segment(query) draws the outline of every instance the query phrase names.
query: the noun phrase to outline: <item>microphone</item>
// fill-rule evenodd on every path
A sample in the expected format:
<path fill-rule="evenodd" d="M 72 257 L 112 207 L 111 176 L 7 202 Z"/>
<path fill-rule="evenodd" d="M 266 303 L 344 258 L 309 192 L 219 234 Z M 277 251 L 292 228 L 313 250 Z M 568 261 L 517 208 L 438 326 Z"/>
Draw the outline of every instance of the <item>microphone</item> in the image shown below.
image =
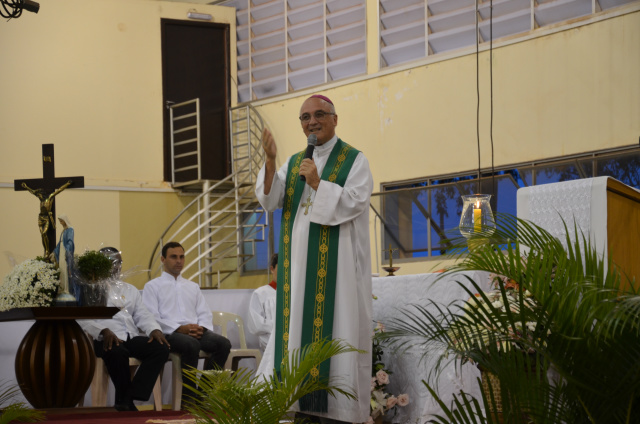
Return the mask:
<path fill-rule="evenodd" d="M 315 147 L 317 143 L 317 135 L 312 133 L 308 136 L 307 143 L 308 143 L 304 159 L 312 159 L 312 157 Z M 306 183 L 306 179 L 304 175 L 300 175 L 300 180 Z"/>

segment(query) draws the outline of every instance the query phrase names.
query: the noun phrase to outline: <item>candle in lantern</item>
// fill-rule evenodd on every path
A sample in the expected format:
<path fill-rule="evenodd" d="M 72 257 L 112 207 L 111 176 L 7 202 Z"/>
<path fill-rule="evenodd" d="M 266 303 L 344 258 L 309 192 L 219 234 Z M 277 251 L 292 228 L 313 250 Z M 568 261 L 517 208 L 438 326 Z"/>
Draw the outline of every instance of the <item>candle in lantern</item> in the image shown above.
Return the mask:
<path fill-rule="evenodd" d="M 480 203 L 478 200 L 474 205 L 473 216 L 474 228 L 474 232 L 480 232 L 482 227 L 481 223 L 482 217 L 482 212 L 480 208 Z"/>

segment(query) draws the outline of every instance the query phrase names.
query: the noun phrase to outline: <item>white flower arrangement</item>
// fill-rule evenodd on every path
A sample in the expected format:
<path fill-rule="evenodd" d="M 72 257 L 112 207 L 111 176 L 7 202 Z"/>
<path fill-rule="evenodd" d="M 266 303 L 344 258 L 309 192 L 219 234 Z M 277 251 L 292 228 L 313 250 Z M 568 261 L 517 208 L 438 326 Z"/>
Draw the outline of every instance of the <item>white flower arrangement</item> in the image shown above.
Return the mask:
<path fill-rule="evenodd" d="M 381 361 L 383 352 L 379 341 L 375 337 L 376 333 L 380 333 L 384 332 L 384 325 L 378 322 L 374 330 L 374 334 L 372 350 L 373 360 L 373 375 L 371 379 L 371 387 L 370 416 L 365 424 L 373 424 L 375 419 L 380 416 L 384 416 L 390 410 L 396 411 L 397 406 L 403 407 L 409 404 L 409 398 L 408 394 L 400 394 L 397 397 L 385 391 L 387 385 L 389 384 L 391 371 L 385 369 L 385 365 Z"/>
<path fill-rule="evenodd" d="M 0 289 L 0 311 L 5 311 L 10 309 L 24 307 L 51 306 L 59 289 L 59 271 L 51 264 L 38 259 L 30 259 L 19 264 L 4 278 L 4 282 Z"/>

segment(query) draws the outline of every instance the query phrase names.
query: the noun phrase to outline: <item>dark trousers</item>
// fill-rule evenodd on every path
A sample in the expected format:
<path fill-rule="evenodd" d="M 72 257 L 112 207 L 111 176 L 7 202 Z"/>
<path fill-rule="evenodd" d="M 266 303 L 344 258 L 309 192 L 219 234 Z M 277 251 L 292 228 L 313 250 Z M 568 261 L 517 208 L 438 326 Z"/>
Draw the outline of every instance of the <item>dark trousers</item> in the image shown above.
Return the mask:
<path fill-rule="evenodd" d="M 149 399 L 158 376 L 168 358 L 169 348 L 155 340 L 148 344 L 149 337 L 137 336 L 119 344 L 119 346 L 113 345 L 111 350 L 104 350 L 102 341 L 93 340 L 96 356 L 103 359 L 115 388 L 115 404 L 121 404 L 126 403 L 132 400 L 141 400 L 145 401 Z M 131 380 L 129 360 L 130 356 L 142 361 L 135 375 Z"/>
<path fill-rule="evenodd" d="M 166 336 L 171 346 L 171 352 L 180 354 L 182 369 L 197 368 L 200 349 L 211 355 L 210 359 L 205 362 L 204 370 L 216 368 L 223 369 L 231 348 L 231 344 L 228 339 L 212 331 L 206 331 L 200 339 L 184 334 L 175 332 Z M 183 386 L 182 400 L 187 401 L 196 396 L 196 391 L 195 383 L 185 377 L 182 382 L 188 386 Z"/>

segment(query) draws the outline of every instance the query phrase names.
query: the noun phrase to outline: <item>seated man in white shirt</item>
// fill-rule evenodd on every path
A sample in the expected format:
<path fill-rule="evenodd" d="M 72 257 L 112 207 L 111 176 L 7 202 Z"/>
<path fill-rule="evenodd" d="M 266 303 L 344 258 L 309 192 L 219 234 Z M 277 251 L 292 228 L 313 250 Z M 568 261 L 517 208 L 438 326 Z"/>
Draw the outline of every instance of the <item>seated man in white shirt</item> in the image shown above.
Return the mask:
<path fill-rule="evenodd" d="M 111 320 L 78 320 L 79 325 L 94 339 L 94 348 L 96 356 L 103 359 L 115 388 L 115 408 L 119 411 L 138 411 L 133 400 L 141 400 L 145 401 L 149 399 L 158 376 L 169 356 L 169 344 L 153 316 L 144 305 L 139 290 L 130 284 L 119 281 L 122 259 L 119 251 L 111 246 L 100 250 L 100 252 L 111 259 L 113 264 L 112 273 L 114 284 L 110 286 L 108 306 L 114 306 L 122 308 Z M 130 356 L 142 361 L 133 379 L 131 379 L 129 361 Z M 141 329 L 148 337 L 139 335 Z"/>
<path fill-rule="evenodd" d="M 250 332 L 259 338 L 260 346 L 260 350 L 264 352 L 275 322 L 276 286 L 278 255 L 276 252 L 271 258 L 269 267 L 273 280 L 267 285 L 260 287 L 253 292 L 250 301 L 247 322 L 247 327 Z"/>
<path fill-rule="evenodd" d="M 200 349 L 211 354 L 210 360 L 205 363 L 205 369 L 219 368 L 223 369 L 232 345 L 228 339 L 210 330 L 212 326 L 212 313 L 200 289 L 199 285 L 180 276 L 185 260 L 184 248 L 178 242 L 170 242 L 163 246 L 161 259 L 164 271 L 161 276 L 146 283 L 143 290 L 143 300 L 145 305 L 157 320 L 171 345 L 171 351 L 181 355 L 182 369 L 197 368 Z M 183 406 L 197 396 L 193 382 L 185 377 L 183 381 L 187 386 L 183 387 L 182 402 Z"/>

